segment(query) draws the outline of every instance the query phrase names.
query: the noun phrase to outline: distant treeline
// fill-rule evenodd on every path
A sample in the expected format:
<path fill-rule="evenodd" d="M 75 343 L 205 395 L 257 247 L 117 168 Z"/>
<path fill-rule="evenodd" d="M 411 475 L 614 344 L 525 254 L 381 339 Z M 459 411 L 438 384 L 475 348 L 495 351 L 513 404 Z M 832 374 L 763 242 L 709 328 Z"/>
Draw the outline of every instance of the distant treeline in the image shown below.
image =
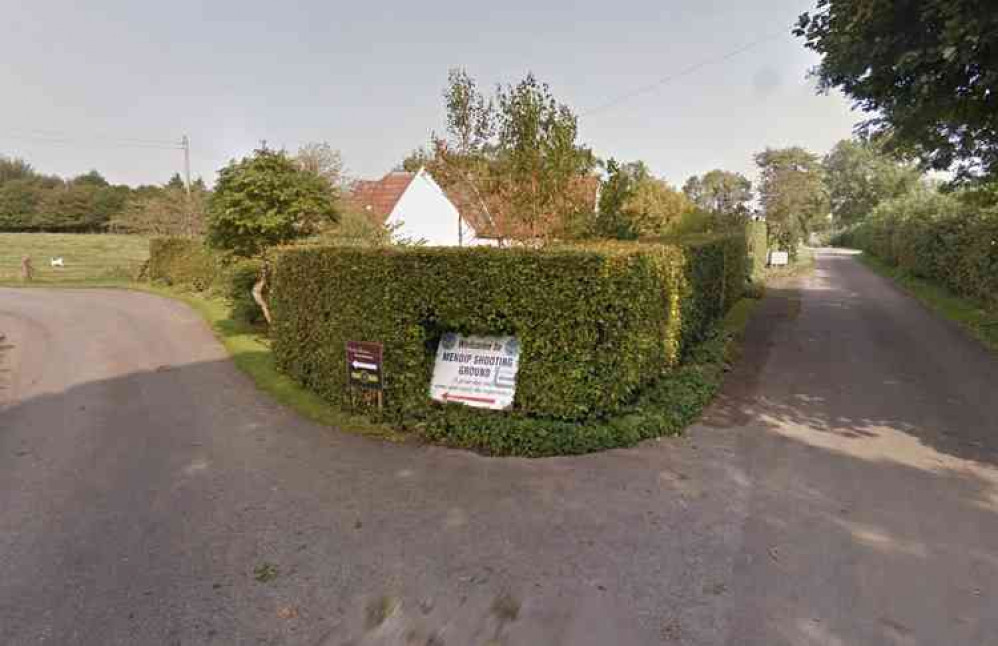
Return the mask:
<path fill-rule="evenodd" d="M 189 199 L 182 180 L 178 174 L 162 186 L 142 186 L 135 188 L 123 185 L 111 185 L 97 170 L 69 179 L 38 173 L 25 160 L 0 156 L 0 232 L 61 232 L 84 233 L 112 231 L 175 234 L 194 233 L 201 227 L 204 186 L 200 179 L 193 188 L 192 195 Z"/>

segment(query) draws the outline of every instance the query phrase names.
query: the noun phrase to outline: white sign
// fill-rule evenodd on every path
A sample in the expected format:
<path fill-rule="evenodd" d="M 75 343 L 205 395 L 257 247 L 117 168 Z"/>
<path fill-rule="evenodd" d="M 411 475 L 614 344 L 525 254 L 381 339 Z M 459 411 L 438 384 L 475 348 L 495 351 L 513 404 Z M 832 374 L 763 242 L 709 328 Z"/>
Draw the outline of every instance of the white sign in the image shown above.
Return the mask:
<path fill-rule="evenodd" d="M 447 332 L 439 343 L 429 396 L 435 401 L 460 403 L 474 407 L 502 410 L 511 409 L 514 398 L 520 351 L 518 340 L 512 336 L 466 336 Z"/>
<path fill-rule="evenodd" d="M 789 264 L 789 253 L 785 251 L 770 251 L 770 255 L 769 264 L 772 266 L 785 266 Z"/>

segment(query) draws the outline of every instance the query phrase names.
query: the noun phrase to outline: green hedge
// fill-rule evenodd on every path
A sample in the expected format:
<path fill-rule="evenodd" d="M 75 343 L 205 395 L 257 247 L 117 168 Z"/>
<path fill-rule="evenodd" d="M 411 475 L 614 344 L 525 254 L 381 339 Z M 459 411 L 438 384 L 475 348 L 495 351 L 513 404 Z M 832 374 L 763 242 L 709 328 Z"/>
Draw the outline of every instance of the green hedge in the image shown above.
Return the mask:
<path fill-rule="evenodd" d="M 272 334 L 276 362 L 287 373 L 336 404 L 351 406 L 344 352 L 346 340 L 379 341 L 385 345 L 385 419 L 434 439 L 505 453 L 538 454 L 539 436 L 549 436 L 563 452 L 626 443 L 649 432 L 625 434 L 608 417 L 629 411 L 645 388 L 676 367 L 684 353 L 706 338 L 711 327 L 741 295 L 746 282 L 747 256 L 744 237 L 734 236 L 687 246 L 631 243 L 541 250 L 408 248 L 362 249 L 317 247 L 284 249 L 276 258 L 270 295 L 274 319 Z M 471 334 L 513 334 L 519 337 L 522 349 L 514 412 L 498 413 L 432 404 L 428 393 L 437 342 L 447 330 Z M 579 437 L 600 427 L 613 440 L 583 441 Z M 463 432 L 490 439 L 482 445 L 459 437 Z"/>
<path fill-rule="evenodd" d="M 880 206 L 872 217 L 853 230 L 845 241 L 914 276 L 931 280 L 944 286 L 956 294 L 970 298 L 990 307 L 998 307 L 998 209 L 976 210 L 960 204 L 954 198 L 944 195 L 931 195 L 890 201 Z"/>
<path fill-rule="evenodd" d="M 201 239 L 164 237 L 150 239 L 150 255 L 147 273 L 150 280 L 197 291 L 205 291 L 217 286 L 222 275 L 221 264 L 218 257 L 206 247 Z"/>
<path fill-rule="evenodd" d="M 152 281 L 197 292 L 208 292 L 226 297 L 230 301 L 232 317 L 238 320 L 254 324 L 264 322 L 262 310 L 252 297 L 252 289 L 263 269 L 264 261 L 257 259 L 239 259 L 210 250 L 201 239 L 164 237 L 150 240 L 150 255 L 145 275 Z"/>
<path fill-rule="evenodd" d="M 761 280 L 768 263 L 768 230 L 766 222 L 762 221 L 749 221 L 746 225 L 746 238 L 749 257 L 750 255 L 750 275 L 753 281 Z"/>

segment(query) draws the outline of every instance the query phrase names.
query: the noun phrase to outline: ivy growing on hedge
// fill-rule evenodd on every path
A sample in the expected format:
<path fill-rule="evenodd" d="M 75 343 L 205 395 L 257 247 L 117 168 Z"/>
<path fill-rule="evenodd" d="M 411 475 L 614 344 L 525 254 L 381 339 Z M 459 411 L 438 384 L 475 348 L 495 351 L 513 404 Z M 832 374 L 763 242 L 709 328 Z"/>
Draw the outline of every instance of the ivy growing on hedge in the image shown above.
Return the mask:
<path fill-rule="evenodd" d="M 708 337 L 716 321 L 740 298 L 746 282 L 748 258 L 744 236 L 732 236 L 685 245 L 632 243 L 546 249 L 334 248 L 288 248 L 278 253 L 271 282 L 272 334 L 275 357 L 281 369 L 336 404 L 351 406 L 344 352 L 346 341 L 378 341 L 385 346 L 385 421 L 414 430 L 431 439 L 503 453 L 533 455 L 588 450 L 625 444 L 673 429 L 662 417 L 685 420 L 680 409 L 637 416 L 635 406 L 664 376 L 682 374 L 679 360 Z M 514 412 L 498 413 L 434 404 L 428 394 L 437 342 L 448 330 L 469 334 L 518 335 L 522 349 Z"/>

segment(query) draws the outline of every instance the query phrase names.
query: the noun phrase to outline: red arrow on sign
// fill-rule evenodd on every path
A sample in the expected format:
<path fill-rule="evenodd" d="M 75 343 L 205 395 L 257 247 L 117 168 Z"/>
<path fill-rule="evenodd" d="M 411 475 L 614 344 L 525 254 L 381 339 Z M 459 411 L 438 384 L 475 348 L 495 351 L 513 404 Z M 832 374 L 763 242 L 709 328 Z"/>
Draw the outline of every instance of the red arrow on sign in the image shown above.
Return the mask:
<path fill-rule="evenodd" d="M 483 403 L 494 404 L 496 400 L 482 397 L 466 396 L 456 395 L 445 392 L 442 397 L 446 401 L 453 400 L 478 402 Z"/>

